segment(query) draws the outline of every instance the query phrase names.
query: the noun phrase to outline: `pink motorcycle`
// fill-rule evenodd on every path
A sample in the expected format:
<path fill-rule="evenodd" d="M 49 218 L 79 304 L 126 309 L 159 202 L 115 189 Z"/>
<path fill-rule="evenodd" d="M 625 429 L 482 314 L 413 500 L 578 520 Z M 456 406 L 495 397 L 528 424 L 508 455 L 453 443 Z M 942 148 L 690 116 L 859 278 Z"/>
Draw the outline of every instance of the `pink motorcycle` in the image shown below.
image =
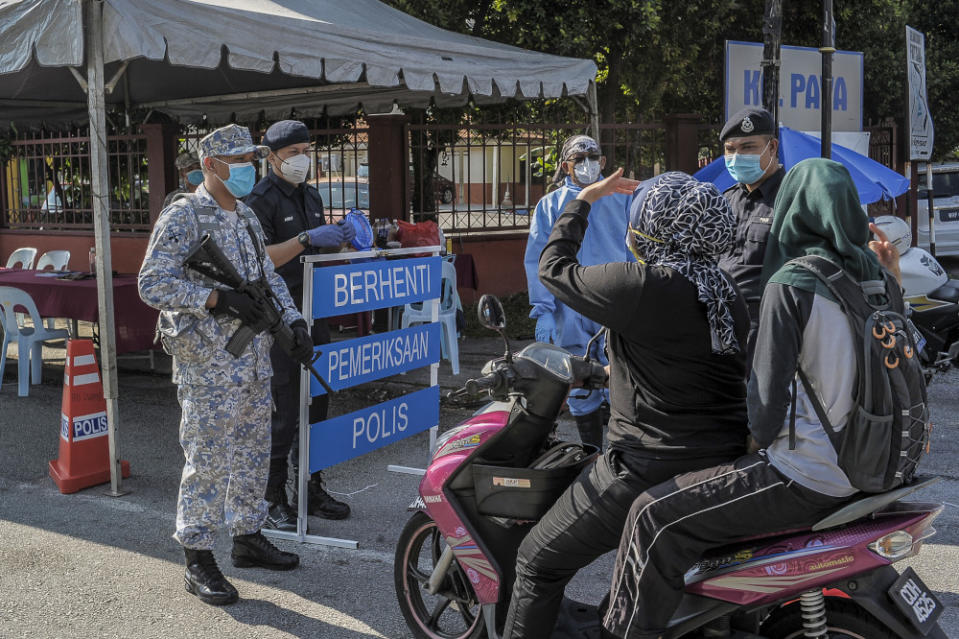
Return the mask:
<path fill-rule="evenodd" d="M 433 457 L 410 509 L 415 511 L 400 535 L 395 556 L 394 579 L 399 606 L 413 635 L 422 639 L 500 639 L 512 587 L 517 549 L 528 531 L 599 452 L 593 447 L 554 439 L 555 422 L 570 386 L 597 388 L 606 382 L 602 365 L 549 344 L 533 343 L 512 356 L 507 342 L 506 356 L 486 363 L 482 377 L 471 381 L 450 396 L 476 396 L 486 392 L 495 400 L 438 439 Z M 762 639 L 837 638 L 864 639 L 947 637 L 936 622 L 944 607 L 910 567 L 899 573 L 891 564 L 919 553 L 923 541 L 936 533 L 932 525 L 943 505 L 899 501 L 936 480 L 930 479 L 886 493 L 858 498 L 807 530 L 785 531 L 714 550 L 686 573 L 686 596 L 664 637 Z M 587 615 L 566 613 L 552 636 L 545 628 L 543 637 L 591 638 L 600 636 L 599 619 L 592 608 Z M 479 302 L 480 321 L 484 326 L 503 333 L 506 319 L 499 301 L 486 295 Z"/>

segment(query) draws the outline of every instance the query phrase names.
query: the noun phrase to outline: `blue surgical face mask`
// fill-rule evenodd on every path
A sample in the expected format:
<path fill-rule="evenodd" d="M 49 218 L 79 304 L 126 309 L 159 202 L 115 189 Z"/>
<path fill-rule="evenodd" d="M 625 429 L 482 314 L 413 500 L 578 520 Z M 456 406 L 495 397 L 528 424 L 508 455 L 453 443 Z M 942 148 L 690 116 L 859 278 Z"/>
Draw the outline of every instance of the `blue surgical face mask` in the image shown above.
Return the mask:
<path fill-rule="evenodd" d="M 202 170 L 198 169 L 188 172 L 186 175 L 186 179 L 188 183 L 194 186 L 198 186 L 202 183 L 204 179 Z"/>
<path fill-rule="evenodd" d="M 768 146 L 768 141 L 767 146 L 758 154 L 743 154 L 737 153 L 730 155 L 725 155 L 725 165 L 731 177 L 738 182 L 748 185 L 756 183 L 762 178 L 765 173 L 766 169 L 761 166 L 761 156 L 765 151 Z"/>
<path fill-rule="evenodd" d="M 231 164 L 218 160 L 228 165 L 230 172 L 228 179 L 224 180 L 217 175 L 217 177 L 234 197 L 240 198 L 249 194 L 252 190 L 255 184 L 255 169 L 252 162 L 248 162 Z"/>

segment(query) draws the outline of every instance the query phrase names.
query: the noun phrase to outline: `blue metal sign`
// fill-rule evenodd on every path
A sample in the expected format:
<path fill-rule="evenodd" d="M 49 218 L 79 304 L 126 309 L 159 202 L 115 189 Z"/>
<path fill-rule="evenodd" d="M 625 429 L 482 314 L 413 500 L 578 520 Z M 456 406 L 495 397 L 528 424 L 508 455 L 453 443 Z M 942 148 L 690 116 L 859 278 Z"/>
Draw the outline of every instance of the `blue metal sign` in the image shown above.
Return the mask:
<path fill-rule="evenodd" d="M 441 257 L 427 257 L 388 261 L 377 261 L 318 268 L 313 268 L 313 295 L 312 306 L 314 319 L 402 305 L 441 297 Z"/>
<path fill-rule="evenodd" d="M 431 323 L 400 330 L 328 344 L 319 347 L 322 353 L 314 365 L 334 391 L 358 385 L 439 362 L 440 354 L 441 324 Z M 322 395 L 327 391 L 311 376 L 311 396 Z"/>
<path fill-rule="evenodd" d="M 310 430 L 309 471 L 312 473 L 367 453 L 438 425 L 439 419 L 439 386 L 432 386 L 395 399 L 311 425 Z"/>

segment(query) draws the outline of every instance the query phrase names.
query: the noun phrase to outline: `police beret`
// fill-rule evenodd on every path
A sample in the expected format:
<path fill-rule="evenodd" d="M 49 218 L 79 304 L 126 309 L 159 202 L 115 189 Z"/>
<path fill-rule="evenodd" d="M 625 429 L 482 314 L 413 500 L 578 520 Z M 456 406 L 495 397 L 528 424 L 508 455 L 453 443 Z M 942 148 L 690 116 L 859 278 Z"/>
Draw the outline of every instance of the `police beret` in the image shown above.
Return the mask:
<path fill-rule="evenodd" d="M 747 107 L 734 114 L 726 123 L 722 129 L 719 138 L 721 142 L 733 137 L 745 137 L 755 135 L 775 135 L 775 128 L 772 116 L 769 112 L 761 108 L 753 107 Z"/>
<path fill-rule="evenodd" d="M 310 142 L 309 130 L 303 122 L 292 120 L 282 120 L 271 125 L 267 130 L 263 138 L 263 143 L 267 146 L 274 152 L 285 147 L 295 144 Z"/>

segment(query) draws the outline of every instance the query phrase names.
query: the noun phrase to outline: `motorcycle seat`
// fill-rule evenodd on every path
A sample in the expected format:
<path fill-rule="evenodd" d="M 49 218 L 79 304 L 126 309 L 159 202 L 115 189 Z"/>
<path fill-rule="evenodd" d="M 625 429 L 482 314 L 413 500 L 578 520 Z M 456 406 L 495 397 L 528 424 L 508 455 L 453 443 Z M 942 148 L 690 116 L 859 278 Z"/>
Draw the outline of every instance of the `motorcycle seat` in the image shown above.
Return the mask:
<path fill-rule="evenodd" d="M 840 526 L 862 518 L 938 481 L 940 477 L 918 477 L 909 484 L 884 493 L 874 494 L 868 494 L 857 498 L 832 513 L 812 526 L 811 531 L 819 531 Z"/>
<path fill-rule="evenodd" d="M 949 280 L 942 286 L 926 295 L 926 297 L 930 299 L 944 301 L 952 303 L 959 303 L 959 283 L 955 280 Z"/>

